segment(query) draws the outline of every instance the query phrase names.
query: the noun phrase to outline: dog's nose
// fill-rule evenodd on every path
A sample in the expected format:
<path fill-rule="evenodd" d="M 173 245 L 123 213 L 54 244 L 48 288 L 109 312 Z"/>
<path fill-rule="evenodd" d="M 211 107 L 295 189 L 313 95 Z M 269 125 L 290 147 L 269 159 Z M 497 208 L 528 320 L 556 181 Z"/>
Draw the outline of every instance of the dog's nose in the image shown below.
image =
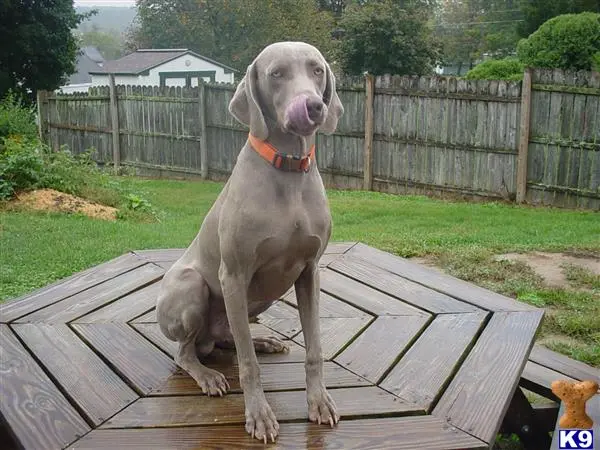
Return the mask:
<path fill-rule="evenodd" d="M 320 119 L 322 114 L 324 105 L 323 101 L 317 98 L 308 98 L 306 104 L 307 109 L 308 113 L 310 119 L 314 121 Z"/>

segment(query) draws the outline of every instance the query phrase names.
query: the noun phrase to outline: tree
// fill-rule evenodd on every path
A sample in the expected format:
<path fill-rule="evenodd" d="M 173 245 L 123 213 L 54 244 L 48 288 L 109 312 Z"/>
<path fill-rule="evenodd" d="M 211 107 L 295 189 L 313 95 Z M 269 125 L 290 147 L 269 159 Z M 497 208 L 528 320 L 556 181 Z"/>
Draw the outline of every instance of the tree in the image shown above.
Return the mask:
<path fill-rule="evenodd" d="M 414 4 L 423 2 L 402 2 L 391 0 L 372 1 L 361 4 L 354 3 L 346 8 L 339 26 L 345 31 L 337 52 L 341 68 L 348 74 L 358 75 L 366 71 L 376 75 L 383 74 L 429 74 L 439 58 L 439 46 L 432 36 L 431 30 L 427 24 L 429 10 Z"/>
<path fill-rule="evenodd" d="M 58 88 L 75 69 L 75 64 L 78 48 L 76 39 L 71 32 L 86 16 L 75 13 L 72 0 L 0 0 L 0 9 L 2 13 L 2 20 L 0 24 L 0 98 L 10 90 L 21 93 L 26 99 L 33 100 L 39 89 L 52 90 Z"/>
<path fill-rule="evenodd" d="M 550 1 L 546 0 L 520 0 L 520 8 L 522 12 L 524 21 L 518 26 L 518 32 L 521 37 L 527 37 L 538 29 L 544 23 L 551 18 L 564 14 L 575 14 L 583 12 L 595 12 L 600 13 L 600 0 L 554 0 Z"/>
<path fill-rule="evenodd" d="M 319 11 L 315 0 L 255 0 L 251 2 L 243 0 L 138 0 L 139 23 L 128 37 L 128 48 L 152 47 L 156 48 L 175 47 L 189 48 L 201 54 L 230 65 L 243 71 L 260 50 L 272 42 L 283 40 L 300 40 L 316 45 L 324 54 L 329 54 L 332 46 L 331 33 L 333 26 L 333 15 L 326 11 Z"/>
<path fill-rule="evenodd" d="M 107 60 L 112 60 L 117 59 L 124 55 L 123 42 L 122 36 L 115 30 L 109 31 L 101 31 L 96 25 L 92 25 L 91 30 L 81 33 L 79 37 L 80 41 L 80 47 L 91 46 L 95 46 Z"/>
<path fill-rule="evenodd" d="M 591 70 L 600 59 L 600 14 L 585 12 L 586 13 L 560 15 L 549 20 L 527 38 L 520 41 L 518 47 L 518 56 L 522 63 L 530 67 L 555 68 L 577 70 Z"/>

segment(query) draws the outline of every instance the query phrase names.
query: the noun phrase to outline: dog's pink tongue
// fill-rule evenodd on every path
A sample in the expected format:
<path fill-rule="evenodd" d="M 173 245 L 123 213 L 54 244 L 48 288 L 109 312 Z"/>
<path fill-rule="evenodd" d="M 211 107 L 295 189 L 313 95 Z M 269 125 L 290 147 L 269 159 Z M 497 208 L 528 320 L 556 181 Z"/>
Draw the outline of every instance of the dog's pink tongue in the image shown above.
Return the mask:
<path fill-rule="evenodd" d="M 308 98 L 304 95 L 299 95 L 290 103 L 287 109 L 287 118 L 290 123 L 296 128 L 302 130 L 310 129 L 315 123 L 310 119 L 308 112 L 306 103 Z"/>

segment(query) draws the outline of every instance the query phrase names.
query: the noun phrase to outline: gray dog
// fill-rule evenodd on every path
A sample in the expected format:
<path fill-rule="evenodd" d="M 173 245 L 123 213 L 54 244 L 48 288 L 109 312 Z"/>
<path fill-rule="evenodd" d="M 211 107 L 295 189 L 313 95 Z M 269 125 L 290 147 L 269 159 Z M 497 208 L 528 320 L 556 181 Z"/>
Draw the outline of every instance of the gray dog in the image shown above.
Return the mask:
<path fill-rule="evenodd" d="M 324 386 L 319 321 L 319 281 L 318 262 L 328 243 L 331 233 L 331 217 L 323 183 L 315 162 L 314 145 L 317 128 L 328 134 L 333 133 L 344 110 L 336 92 L 334 75 L 321 53 L 313 46 L 299 42 L 279 42 L 266 47 L 249 66 L 229 105 L 230 114 L 250 129 L 249 139 L 242 149 L 227 183 L 204 220 L 198 234 L 182 256 L 165 274 L 157 304 L 158 321 L 164 335 L 180 344 L 176 362 L 194 378 L 205 394 L 222 396 L 230 386 L 222 374 L 201 364 L 198 357 L 209 354 L 215 347 L 237 349 L 240 383 L 244 393 L 247 432 L 265 442 L 278 436 L 279 425 L 263 391 L 256 352 L 281 352 L 289 349 L 276 337 L 252 338 L 248 319 L 263 312 L 294 285 L 306 347 L 305 364 L 309 420 L 334 425 L 339 419 L 335 404 Z"/>

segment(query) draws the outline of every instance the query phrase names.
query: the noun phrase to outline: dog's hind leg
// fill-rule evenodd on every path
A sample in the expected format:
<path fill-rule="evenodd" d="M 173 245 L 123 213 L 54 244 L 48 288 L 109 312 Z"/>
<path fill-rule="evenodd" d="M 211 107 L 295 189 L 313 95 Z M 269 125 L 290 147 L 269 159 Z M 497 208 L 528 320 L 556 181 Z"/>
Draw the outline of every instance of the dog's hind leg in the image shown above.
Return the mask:
<path fill-rule="evenodd" d="M 210 396 L 217 395 L 221 396 L 229 390 L 229 385 L 224 375 L 201 364 L 197 354 L 197 345 L 203 354 L 211 353 L 215 343 L 210 339 L 208 319 L 209 315 L 209 289 L 203 278 L 196 270 L 189 268 L 183 268 L 166 274 L 162 291 L 157 303 L 157 317 L 161 330 L 166 337 L 179 343 L 178 353 L 175 357 L 175 362 L 191 376 L 192 376 L 204 393 Z"/>

